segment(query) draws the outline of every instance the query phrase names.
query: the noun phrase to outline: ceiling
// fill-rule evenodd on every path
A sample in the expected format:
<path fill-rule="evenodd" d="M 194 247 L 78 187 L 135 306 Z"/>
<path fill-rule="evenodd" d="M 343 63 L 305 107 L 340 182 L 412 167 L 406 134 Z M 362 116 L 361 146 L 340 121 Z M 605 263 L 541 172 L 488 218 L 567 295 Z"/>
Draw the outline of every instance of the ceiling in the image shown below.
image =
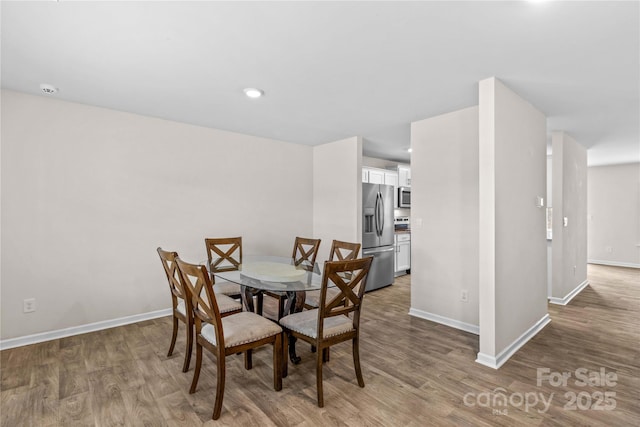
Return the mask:
<path fill-rule="evenodd" d="M 55 98 L 296 143 L 315 145 L 353 136 L 363 136 L 365 155 L 409 162 L 410 122 L 478 104 L 478 81 L 494 75 L 548 116 L 548 130 L 564 130 L 587 148 L 590 166 L 640 161 L 640 10 L 638 2 L 591 1 L 577 2 L 236 2 L 1 2 L 1 79 L 3 88 L 40 95 L 39 85 L 46 82 L 60 89 Z M 266 95 L 253 101 L 242 94 L 245 87 L 260 87 Z"/>

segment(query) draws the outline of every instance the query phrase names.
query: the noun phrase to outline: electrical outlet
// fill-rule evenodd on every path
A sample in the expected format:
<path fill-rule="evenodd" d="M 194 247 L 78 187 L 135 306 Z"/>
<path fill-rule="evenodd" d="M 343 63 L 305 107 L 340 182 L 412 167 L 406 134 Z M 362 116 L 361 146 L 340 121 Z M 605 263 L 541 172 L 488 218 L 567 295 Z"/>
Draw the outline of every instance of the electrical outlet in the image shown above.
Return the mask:
<path fill-rule="evenodd" d="M 466 290 L 461 290 L 461 294 L 460 298 L 462 302 L 468 302 L 468 291 Z"/>
<path fill-rule="evenodd" d="M 35 312 L 36 310 L 36 302 L 35 298 L 32 298 L 28 299 L 24 299 L 23 302 L 23 311 L 24 313 L 28 313 Z"/>
<path fill-rule="evenodd" d="M 610 253 L 612 253 L 612 247 L 610 246 L 606 246 L 605 248 L 605 252 Z"/>

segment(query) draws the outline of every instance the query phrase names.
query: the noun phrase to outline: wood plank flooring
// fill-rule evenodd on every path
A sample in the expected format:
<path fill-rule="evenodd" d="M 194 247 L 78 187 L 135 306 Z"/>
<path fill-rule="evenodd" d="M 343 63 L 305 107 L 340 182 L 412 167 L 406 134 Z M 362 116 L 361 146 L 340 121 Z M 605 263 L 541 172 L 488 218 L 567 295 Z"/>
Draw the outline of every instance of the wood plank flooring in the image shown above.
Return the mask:
<path fill-rule="evenodd" d="M 316 407 L 314 356 L 306 344 L 297 346 L 303 363 L 290 367 L 281 392 L 273 391 L 271 347 L 265 347 L 254 354 L 254 369 L 245 371 L 241 355 L 228 359 L 222 418 L 211 420 L 215 390 L 215 364 L 206 356 L 196 394 L 187 393 L 193 372 L 181 373 L 184 341 L 182 329 L 173 356 L 166 358 L 171 328 L 169 317 L 4 351 L 1 352 L 1 426 L 199 426 L 204 425 L 259 426 L 509 426 L 518 425 L 565 426 L 572 425 L 640 426 L 640 270 L 589 265 L 589 286 L 567 306 L 549 305 L 552 322 L 497 371 L 475 363 L 479 337 L 408 315 L 410 296 L 409 276 L 398 278 L 393 286 L 370 293 L 364 299 L 361 342 L 361 359 L 366 387 L 357 386 L 349 343 L 332 347 L 331 359 L 324 368 L 325 408 Z M 581 368 L 595 376 L 602 371 L 617 375 L 616 386 L 577 385 L 576 370 Z M 566 385 L 555 386 L 547 380 L 537 385 L 537 368 L 546 368 L 553 374 L 571 373 Z M 546 410 L 541 398 L 552 401 Z"/>

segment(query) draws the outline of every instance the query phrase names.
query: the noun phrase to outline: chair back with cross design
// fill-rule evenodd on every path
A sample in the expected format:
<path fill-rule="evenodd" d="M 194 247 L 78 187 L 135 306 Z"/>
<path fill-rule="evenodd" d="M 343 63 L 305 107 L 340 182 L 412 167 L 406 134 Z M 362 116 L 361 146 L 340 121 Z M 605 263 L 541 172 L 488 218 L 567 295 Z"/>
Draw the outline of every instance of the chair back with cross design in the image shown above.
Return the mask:
<path fill-rule="evenodd" d="M 361 243 L 353 243 L 336 240 L 333 240 L 328 261 L 352 260 L 357 258 L 361 247 Z M 319 305 L 320 290 L 315 290 L 308 292 L 307 291 L 304 308 L 309 309 L 317 308 Z M 335 288 L 329 288 L 327 295 L 330 296 L 338 292 Z M 344 272 L 340 275 L 348 279 L 351 273 L 349 272 Z"/>
<path fill-rule="evenodd" d="M 221 320 L 222 317 L 217 304 L 216 299 L 209 276 L 205 266 L 201 265 L 193 265 L 184 262 L 178 259 L 181 275 L 181 281 L 185 289 L 188 289 L 192 299 L 191 304 L 194 316 L 194 323 L 197 336 L 201 331 L 203 324 L 209 323 L 214 327 L 217 342 L 224 348 L 224 337 L 220 330 Z"/>
<path fill-rule="evenodd" d="M 333 240 L 330 252 L 329 259 L 330 261 L 339 260 L 349 260 L 357 258 L 361 247 L 361 243 L 353 243 L 335 240 Z"/>
<path fill-rule="evenodd" d="M 215 272 L 229 271 L 238 270 L 240 264 L 242 264 L 242 237 L 233 237 L 231 238 L 205 238 L 205 243 L 207 251 L 209 270 L 212 275 Z"/>
<path fill-rule="evenodd" d="M 321 239 L 313 239 L 300 237 L 296 237 L 293 250 L 292 257 L 294 264 L 297 266 L 301 265 L 305 268 L 313 269 L 315 264 L 316 259 L 321 241 Z"/>
<path fill-rule="evenodd" d="M 318 338 L 323 336 L 324 319 L 342 315 L 351 317 L 353 321 L 353 329 L 358 329 L 361 306 L 366 284 L 366 280 L 373 257 L 361 258 L 361 259 L 325 262 L 322 287 L 320 294 L 318 313 Z M 327 292 L 328 288 L 332 292 Z"/>
<path fill-rule="evenodd" d="M 233 298 L 239 298 L 241 295 L 241 289 L 240 285 L 226 281 L 215 279 L 215 273 L 238 270 L 242 260 L 242 237 L 232 237 L 230 238 L 205 238 L 205 243 L 208 261 L 208 267 L 211 281 L 215 285 L 214 290 L 217 293 L 221 293 Z"/>

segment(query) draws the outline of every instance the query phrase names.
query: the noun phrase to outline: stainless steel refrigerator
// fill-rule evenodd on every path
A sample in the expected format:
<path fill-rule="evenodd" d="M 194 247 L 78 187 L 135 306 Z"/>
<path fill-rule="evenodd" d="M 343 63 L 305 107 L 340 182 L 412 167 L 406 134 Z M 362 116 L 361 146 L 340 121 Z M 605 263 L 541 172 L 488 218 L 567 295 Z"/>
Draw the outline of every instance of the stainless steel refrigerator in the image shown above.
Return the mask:
<path fill-rule="evenodd" d="M 374 256 L 370 271 L 368 276 L 366 288 L 367 291 L 377 289 L 392 284 L 394 279 L 394 258 L 395 254 L 394 245 L 393 197 L 394 187 L 389 185 L 363 183 L 363 213 L 362 252 L 363 256 Z"/>

